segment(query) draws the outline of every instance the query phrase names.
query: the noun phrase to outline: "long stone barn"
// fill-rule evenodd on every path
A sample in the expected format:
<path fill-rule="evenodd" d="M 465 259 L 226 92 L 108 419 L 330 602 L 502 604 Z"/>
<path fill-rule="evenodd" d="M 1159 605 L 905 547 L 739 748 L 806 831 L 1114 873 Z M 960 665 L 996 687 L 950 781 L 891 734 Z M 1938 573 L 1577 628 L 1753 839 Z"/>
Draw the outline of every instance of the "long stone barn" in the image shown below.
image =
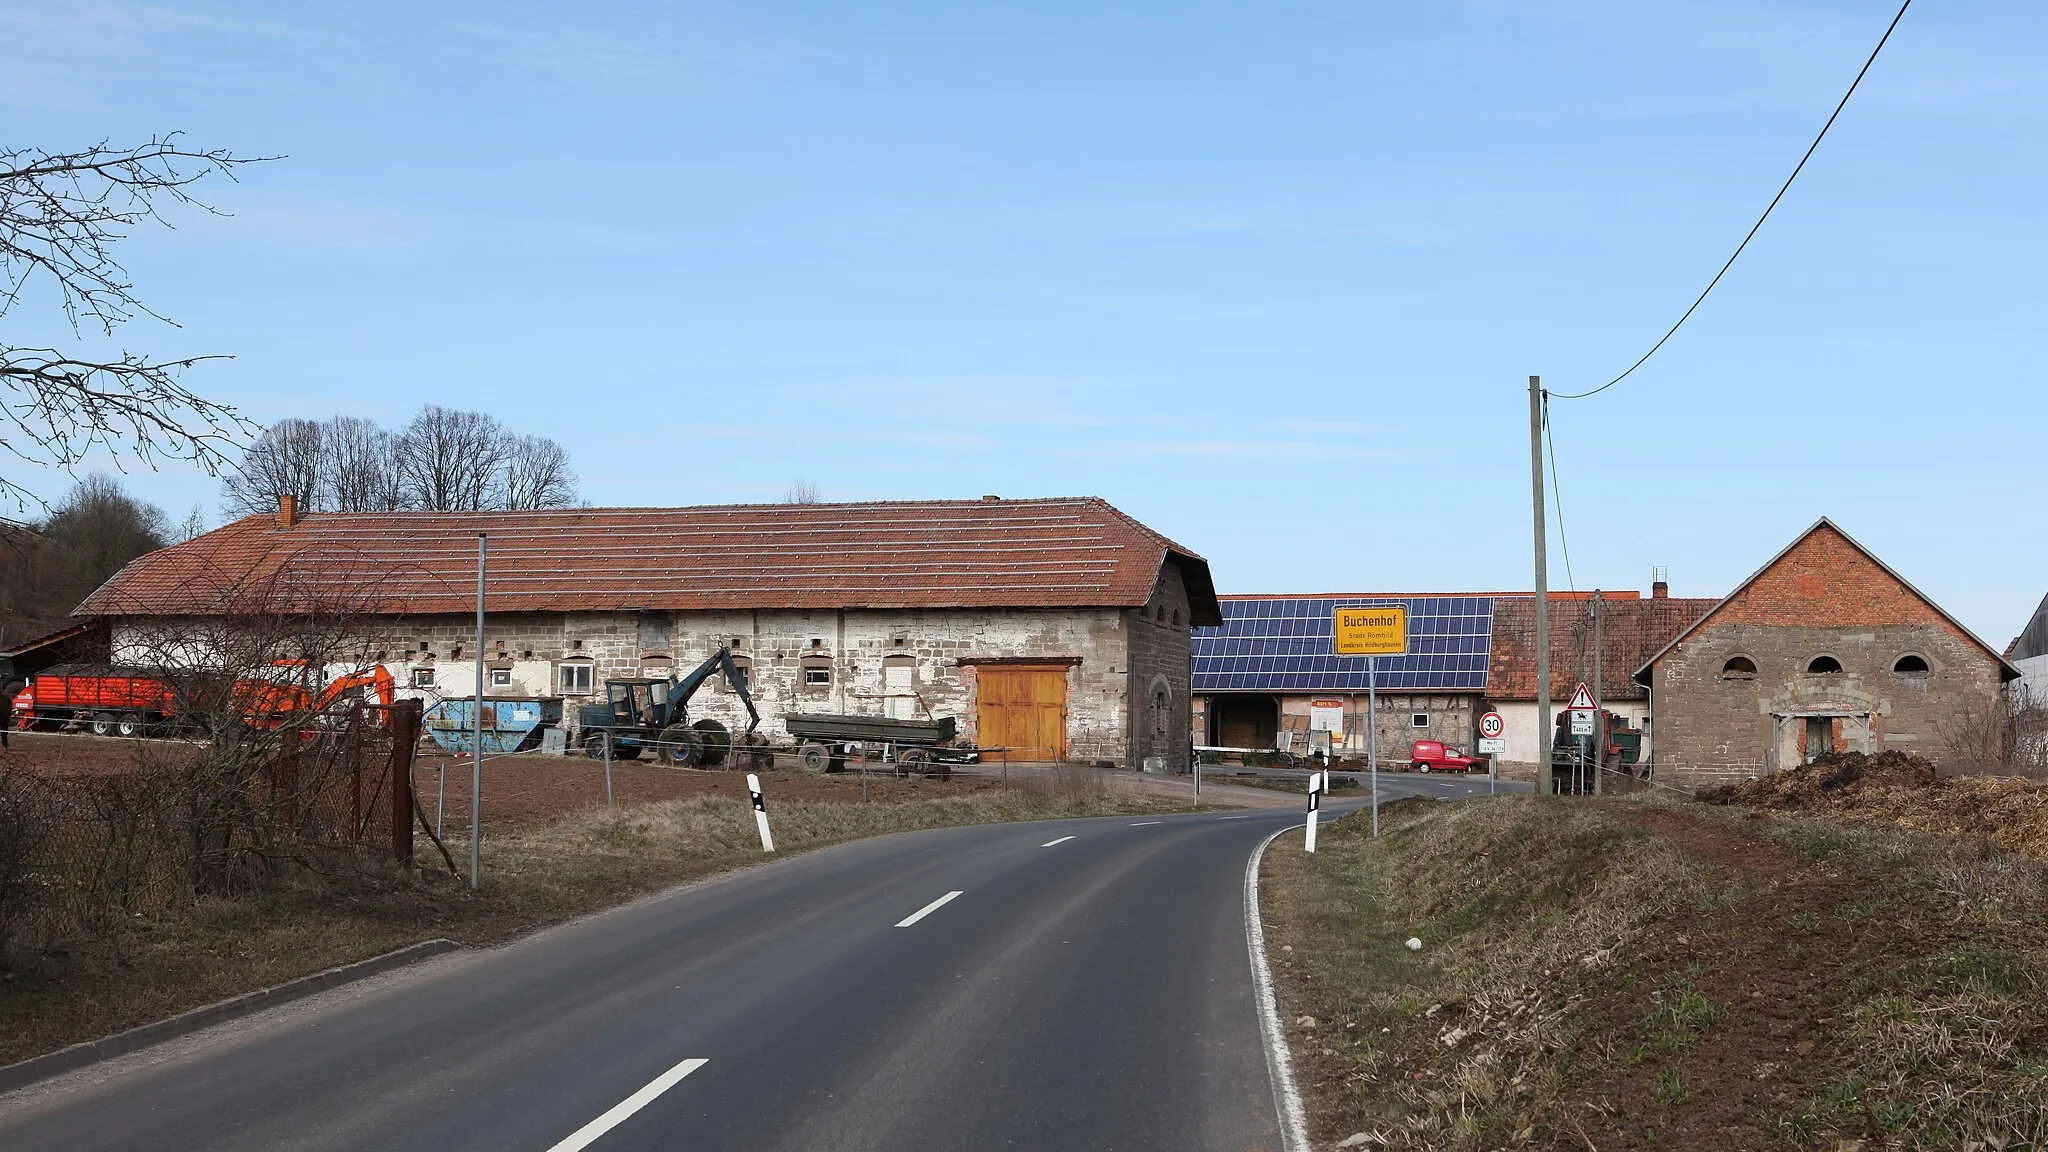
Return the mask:
<path fill-rule="evenodd" d="M 956 718 L 962 739 L 1024 761 L 1091 761 L 1174 770 L 1186 768 L 1190 749 L 1190 630 L 1222 621 L 1207 561 L 1096 498 L 1004 499 L 515 511 L 298 514 L 291 502 L 135 560 L 80 605 L 78 615 L 108 620 L 116 663 L 160 663 L 166 637 L 201 637 L 234 613 L 344 615 L 363 659 L 389 667 L 407 697 L 470 697 L 481 659 L 489 697 L 565 697 L 565 723 L 610 680 L 681 675 L 725 644 L 743 670 L 771 741 L 786 743 L 785 713 L 817 713 Z M 719 680 L 698 693 L 691 712 L 740 728 L 746 716 L 736 695 Z M 484 645 L 476 650 L 477 538 L 487 537 Z"/>

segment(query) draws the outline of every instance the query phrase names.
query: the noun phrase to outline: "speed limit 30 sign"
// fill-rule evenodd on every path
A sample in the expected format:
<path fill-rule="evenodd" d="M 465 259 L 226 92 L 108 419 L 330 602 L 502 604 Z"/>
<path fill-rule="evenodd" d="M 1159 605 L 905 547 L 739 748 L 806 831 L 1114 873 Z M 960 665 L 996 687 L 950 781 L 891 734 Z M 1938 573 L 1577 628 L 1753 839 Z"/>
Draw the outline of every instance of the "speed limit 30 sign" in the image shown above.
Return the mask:
<path fill-rule="evenodd" d="M 1498 712 L 1489 711 L 1480 718 L 1479 725 L 1480 738 L 1478 748 L 1481 755 L 1495 755 L 1506 752 L 1506 742 L 1504 738 L 1505 720 Z"/>

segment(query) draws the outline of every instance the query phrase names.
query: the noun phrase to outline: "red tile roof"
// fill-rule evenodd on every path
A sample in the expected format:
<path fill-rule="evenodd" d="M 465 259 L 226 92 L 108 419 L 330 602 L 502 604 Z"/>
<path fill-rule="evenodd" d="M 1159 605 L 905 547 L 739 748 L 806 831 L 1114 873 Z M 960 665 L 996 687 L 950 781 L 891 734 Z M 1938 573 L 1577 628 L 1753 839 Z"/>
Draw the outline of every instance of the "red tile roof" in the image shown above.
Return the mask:
<path fill-rule="evenodd" d="M 271 515 L 251 516 L 134 561 L 89 597 L 74 613 L 82 616 L 216 614 L 260 587 L 266 606 L 329 607 L 333 599 L 349 598 L 356 611 L 395 615 L 473 612 L 477 535 L 489 536 L 487 611 L 532 611 L 1143 606 L 1150 598 L 1163 563 L 1177 563 L 1188 586 L 1194 624 L 1221 623 L 1207 562 L 1095 497 L 1046 499 L 585 509 L 508 512 L 311 513 L 287 530 Z"/>
<path fill-rule="evenodd" d="M 1631 678 L 1637 668 L 1720 602 L 1709 598 L 1637 598 L 1625 592 L 1626 599 L 1602 599 L 1600 691 L 1602 701 L 1647 699 L 1647 689 Z M 1536 700 L 1535 640 L 1535 599 L 1527 594 L 1494 597 L 1488 697 L 1497 700 Z M 1594 664 L 1590 598 L 1582 595 L 1566 600 L 1552 599 L 1549 605 L 1552 700 L 1568 700 L 1577 682 L 1579 659 L 1575 626 L 1585 624 L 1585 676 L 1590 683 Z"/>

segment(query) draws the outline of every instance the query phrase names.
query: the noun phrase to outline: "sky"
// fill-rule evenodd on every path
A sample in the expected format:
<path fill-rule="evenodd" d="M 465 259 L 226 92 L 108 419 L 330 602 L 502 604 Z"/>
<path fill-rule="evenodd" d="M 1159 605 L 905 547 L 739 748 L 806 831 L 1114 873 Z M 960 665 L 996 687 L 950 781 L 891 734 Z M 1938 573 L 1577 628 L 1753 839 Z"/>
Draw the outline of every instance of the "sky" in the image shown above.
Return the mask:
<path fill-rule="evenodd" d="M 801 479 L 831 500 L 1098 495 L 1208 558 L 1224 592 L 1512 590 L 1532 584 L 1527 377 L 1579 392 L 1627 368 L 1690 303 L 1776 191 L 1894 14 L 1893 0 L 1472 0 L 974 4 L 126 3 L 0 4 L 4 144 L 59 149 L 181 130 L 193 144 L 279 158 L 202 189 L 224 216 L 182 213 L 121 243 L 137 294 L 172 322 L 131 322 L 111 345 L 161 356 L 225 353 L 184 380 L 259 422 L 347 413 L 400 425 L 424 403 L 483 410 L 570 448 L 586 499 L 604 506 L 776 501 Z M 1674 595 L 1721 596 L 1825 514 L 1997 647 L 2017 632 L 2048 587 L 2043 491 L 2048 8 L 2030 0 L 1916 4 L 1799 181 L 1713 296 L 1655 359 L 1614 390 L 1554 407 L 1563 532 L 1551 510 L 1551 586 L 1646 590 L 1652 566 L 1668 566 Z M 129 465 L 131 486 L 179 521 L 196 503 L 219 522 L 217 479 Z M 18 308 L 0 339 L 110 346 Z M 54 498 L 71 478 L 8 462 L 5 475 Z"/>

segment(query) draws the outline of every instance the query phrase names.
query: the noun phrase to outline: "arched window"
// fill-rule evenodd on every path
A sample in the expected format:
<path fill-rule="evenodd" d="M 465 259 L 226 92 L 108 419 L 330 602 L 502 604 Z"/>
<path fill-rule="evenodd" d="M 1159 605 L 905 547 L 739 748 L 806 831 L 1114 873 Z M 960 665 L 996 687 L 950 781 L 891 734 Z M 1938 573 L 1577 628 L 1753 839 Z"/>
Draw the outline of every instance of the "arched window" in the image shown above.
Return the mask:
<path fill-rule="evenodd" d="M 1926 676 L 1931 672 L 1930 666 L 1925 658 L 1919 655 L 1910 653 L 1899 656 L 1892 666 L 1892 670 L 1895 674 L 1907 676 Z"/>
<path fill-rule="evenodd" d="M 1758 671 L 1753 660 L 1745 656 L 1737 655 L 1730 657 L 1724 664 L 1720 675 L 1725 679 L 1754 679 Z"/>
<path fill-rule="evenodd" d="M 1836 674 L 1844 671 L 1841 663 L 1834 657 L 1827 655 L 1818 655 L 1811 659 L 1806 668 L 1807 672 L 1813 674 Z"/>

